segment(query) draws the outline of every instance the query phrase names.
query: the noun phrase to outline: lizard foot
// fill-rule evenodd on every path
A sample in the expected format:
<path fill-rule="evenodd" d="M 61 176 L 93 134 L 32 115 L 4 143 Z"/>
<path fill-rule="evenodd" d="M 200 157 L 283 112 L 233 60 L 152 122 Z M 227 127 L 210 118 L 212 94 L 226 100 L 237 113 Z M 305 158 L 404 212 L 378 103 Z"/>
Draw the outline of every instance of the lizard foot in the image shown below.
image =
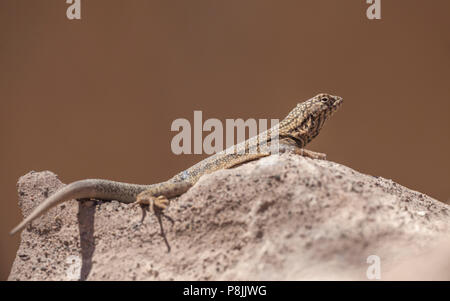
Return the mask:
<path fill-rule="evenodd" d="M 294 152 L 299 155 L 307 157 L 313 159 L 326 160 L 326 154 L 312 151 L 302 148 L 296 148 Z"/>
<path fill-rule="evenodd" d="M 154 213 L 158 220 L 160 227 L 161 234 L 167 247 L 168 252 L 170 252 L 171 248 L 169 243 L 166 237 L 161 217 L 164 217 L 172 223 L 172 227 L 174 224 L 174 220 L 170 217 L 164 214 L 164 210 L 169 206 L 170 202 L 165 196 L 161 195 L 157 197 L 153 196 L 149 191 L 144 191 L 137 196 L 136 200 L 132 205 L 139 205 L 142 210 L 142 214 L 141 223 L 142 225 L 147 213 L 151 209 Z"/>
<path fill-rule="evenodd" d="M 163 212 L 169 206 L 170 202 L 166 197 L 162 195 L 157 197 L 153 196 L 150 191 L 143 191 L 136 197 L 136 201 L 132 205 L 139 205 L 142 211 L 142 216 L 140 224 L 142 224 L 146 216 L 147 212 L 151 210 L 157 217 L 161 215 L 165 216 Z"/>
<path fill-rule="evenodd" d="M 133 203 L 142 207 L 151 208 L 156 214 L 156 211 L 162 212 L 163 211 L 169 206 L 170 202 L 165 196 L 161 195 L 157 197 L 153 196 L 150 191 L 143 191 L 136 197 L 136 201 Z"/>

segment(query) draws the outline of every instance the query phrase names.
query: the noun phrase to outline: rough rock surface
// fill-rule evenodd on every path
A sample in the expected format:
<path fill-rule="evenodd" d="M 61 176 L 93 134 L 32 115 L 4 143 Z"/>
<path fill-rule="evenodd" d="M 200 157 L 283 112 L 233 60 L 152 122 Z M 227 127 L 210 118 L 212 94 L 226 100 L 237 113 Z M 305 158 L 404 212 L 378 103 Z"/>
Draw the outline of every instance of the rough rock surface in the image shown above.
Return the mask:
<path fill-rule="evenodd" d="M 163 219 L 164 230 L 171 249 L 169 254 L 156 217 L 150 214 L 140 226 L 141 213 L 139 208 L 117 202 L 87 201 L 69 201 L 51 210 L 22 232 L 22 240 L 8 280 L 272 280 L 286 280 L 323 279 L 332 280 L 367 279 L 366 272 L 370 264 L 366 262 L 369 255 L 379 255 L 381 266 L 381 279 L 410 279 L 413 274 L 420 279 L 450 279 L 449 241 L 444 240 L 450 232 L 450 206 L 386 179 L 365 175 L 337 163 L 310 159 L 288 154 L 270 156 L 230 170 L 223 170 L 202 177 L 196 185 L 170 205 L 167 213 L 175 222 Z M 25 216 L 47 196 L 64 185 L 49 171 L 28 173 L 18 181 L 19 204 Z"/>

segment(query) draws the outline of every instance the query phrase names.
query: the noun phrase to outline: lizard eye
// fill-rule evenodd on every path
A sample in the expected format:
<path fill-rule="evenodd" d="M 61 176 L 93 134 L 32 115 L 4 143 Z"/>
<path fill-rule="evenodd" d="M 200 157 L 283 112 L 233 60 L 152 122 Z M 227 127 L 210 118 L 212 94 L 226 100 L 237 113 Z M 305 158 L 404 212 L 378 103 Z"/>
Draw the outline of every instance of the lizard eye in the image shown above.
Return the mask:
<path fill-rule="evenodd" d="M 323 96 L 321 99 L 322 102 L 328 102 L 329 98 L 327 96 Z"/>

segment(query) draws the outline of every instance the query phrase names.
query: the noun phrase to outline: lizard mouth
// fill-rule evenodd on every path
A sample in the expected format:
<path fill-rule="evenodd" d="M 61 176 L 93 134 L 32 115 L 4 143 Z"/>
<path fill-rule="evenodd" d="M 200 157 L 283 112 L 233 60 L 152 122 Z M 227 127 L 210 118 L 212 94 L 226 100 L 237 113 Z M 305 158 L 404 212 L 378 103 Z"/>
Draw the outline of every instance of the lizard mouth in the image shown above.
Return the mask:
<path fill-rule="evenodd" d="M 343 103 L 343 98 L 339 96 L 332 96 L 334 100 L 334 102 L 332 108 L 332 112 L 335 112 Z"/>

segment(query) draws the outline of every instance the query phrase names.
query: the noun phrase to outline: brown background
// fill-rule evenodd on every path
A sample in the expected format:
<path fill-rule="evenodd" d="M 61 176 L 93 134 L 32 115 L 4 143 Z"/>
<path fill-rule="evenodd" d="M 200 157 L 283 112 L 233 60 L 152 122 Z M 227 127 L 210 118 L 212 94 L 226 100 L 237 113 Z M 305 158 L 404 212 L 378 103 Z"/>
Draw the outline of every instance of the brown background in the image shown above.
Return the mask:
<path fill-rule="evenodd" d="M 192 120 L 194 110 L 203 110 L 203 118 L 282 118 L 300 100 L 304 100 L 320 92 L 334 93 L 345 98 L 345 104 L 308 148 L 327 153 L 330 159 L 365 173 L 386 177 L 441 200 L 450 198 L 449 176 L 450 172 L 449 114 L 450 110 L 450 4 L 448 0 L 421 1 L 406 0 L 382 1 L 382 21 L 368 21 L 365 15 L 365 0 L 342 1 L 330 0 L 278 1 L 248 0 L 134 1 L 112 0 L 82 1 L 82 20 L 68 21 L 65 1 L 2 0 L 0 4 L 0 180 L 2 195 L 0 206 L 0 279 L 7 278 L 20 236 L 9 237 L 7 233 L 20 219 L 15 185 L 17 178 L 31 170 L 53 170 L 64 182 L 95 177 L 142 183 L 152 183 L 166 179 L 205 156 L 192 155 L 174 156 L 170 149 L 172 120 L 183 117 Z"/>

